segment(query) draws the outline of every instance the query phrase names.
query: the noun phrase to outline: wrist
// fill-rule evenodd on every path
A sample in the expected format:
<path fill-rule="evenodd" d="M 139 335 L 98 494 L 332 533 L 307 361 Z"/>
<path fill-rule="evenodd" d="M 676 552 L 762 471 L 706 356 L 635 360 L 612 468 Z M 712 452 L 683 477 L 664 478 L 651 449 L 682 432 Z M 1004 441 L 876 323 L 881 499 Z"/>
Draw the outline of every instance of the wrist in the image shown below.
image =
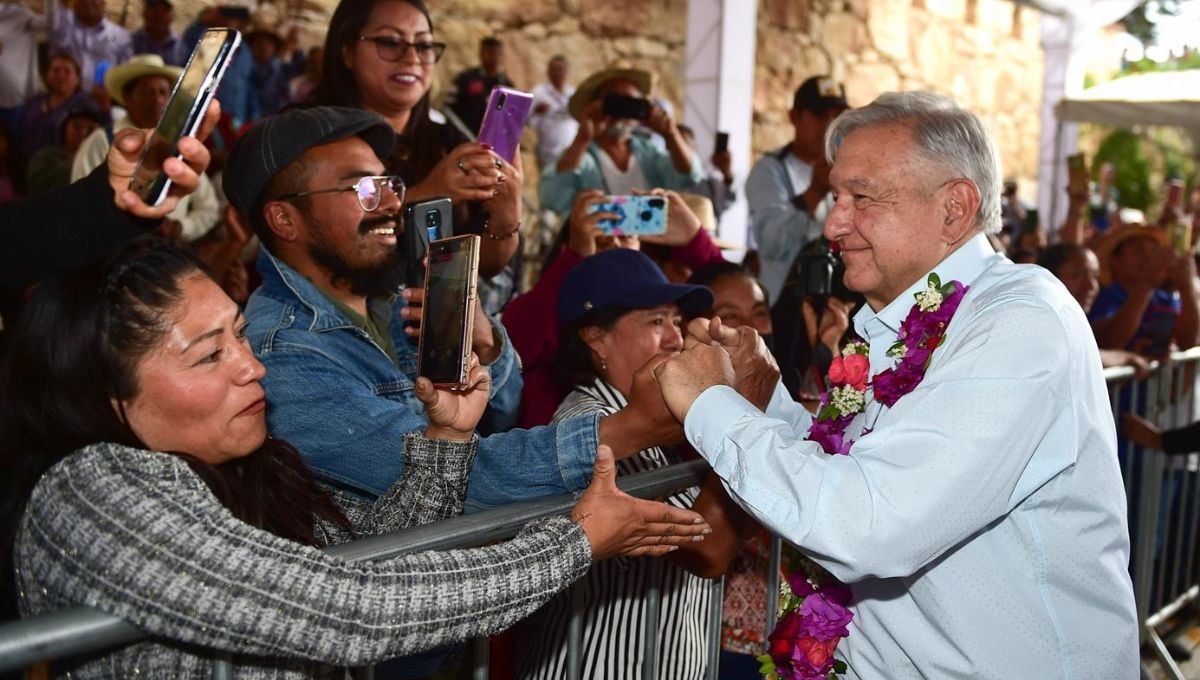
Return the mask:
<path fill-rule="evenodd" d="M 515 237 L 521 228 L 521 220 L 516 220 L 515 224 L 498 224 L 489 217 L 484 219 L 482 230 L 483 235 L 487 238 L 496 241 L 503 241 Z"/>
<path fill-rule="evenodd" d="M 450 426 L 442 426 L 431 423 L 426 428 L 424 436 L 428 439 L 463 443 L 471 441 L 474 435 L 474 431 L 466 432 Z"/>

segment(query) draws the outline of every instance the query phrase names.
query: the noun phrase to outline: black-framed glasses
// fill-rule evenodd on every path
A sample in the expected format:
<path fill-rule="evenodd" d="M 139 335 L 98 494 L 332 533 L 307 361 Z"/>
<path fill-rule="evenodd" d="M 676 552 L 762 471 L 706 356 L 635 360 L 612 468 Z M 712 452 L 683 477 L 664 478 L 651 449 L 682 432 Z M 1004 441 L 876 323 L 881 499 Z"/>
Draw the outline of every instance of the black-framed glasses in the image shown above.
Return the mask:
<path fill-rule="evenodd" d="M 368 213 L 375 210 L 381 205 L 385 188 L 391 190 L 402 204 L 405 196 L 406 186 L 402 178 L 396 174 L 391 176 L 363 176 L 352 185 L 345 187 L 323 189 L 287 194 L 278 197 L 273 200 L 287 200 L 321 193 L 354 192 L 361 208 Z"/>
<path fill-rule="evenodd" d="M 379 57 L 385 61 L 394 62 L 400 62 L 411 48 L 415 51 L 419 62 L 426 64 L 434 64 L 439 60 L 447 47 L 445 43 L 426 41 L 411 43 L 405 40 L 389 36 L 358 36 L 360 41 L 374 42 Z"/>

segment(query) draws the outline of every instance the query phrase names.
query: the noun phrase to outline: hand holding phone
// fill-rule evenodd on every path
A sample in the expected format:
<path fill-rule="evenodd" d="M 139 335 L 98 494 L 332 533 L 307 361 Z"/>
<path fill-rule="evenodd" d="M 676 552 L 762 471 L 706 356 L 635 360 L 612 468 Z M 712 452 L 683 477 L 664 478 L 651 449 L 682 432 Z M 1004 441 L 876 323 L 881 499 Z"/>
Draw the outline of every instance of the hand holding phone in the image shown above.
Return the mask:
<path fill-rule="evenodd" d="M 418 375 L 429 378 L 435 386 L 465 387 L 468 383 L 478 270 L 480 237 L 474 233 L 430 242 L 419 342 Z"/>
<path fill-rule="evenodd" d="M 616 220 L 602 220 L 597 224 L 605 233 L 615 235 L 659 235 L 667 232 L 668 220 L 668 203 L 666 198 L 656 195 L 623 195 L 606 197 L 604 201 L 588 206 L 588 214 L 599 212 L 612 212 L 619 216 Z"/>
<path fill-rule="evenodd" d="M 161 117 L 147 144 L 130 181 L 129 188 L 138 193 L 146 203 L 153 206 L 162 203 L 172 182 L 163 171 L 163 162 L 170 157 L 180 157 L 178 144 L 181 137 L 195 135 L 215 94 L 217 86 L 241 40 L 240 33 L 231 29 L 207 29 L 201 37 L 174 89 Z"/>
<path fill-rule="evenodd" d="M 532 94 L 504 86 L 498 86 L 492 90 L 477 138 L 479 142 L 490 144 L 497 155 L 511 163 L 514 161 L 518 144 L 532 104 L 533 98 Z"/>

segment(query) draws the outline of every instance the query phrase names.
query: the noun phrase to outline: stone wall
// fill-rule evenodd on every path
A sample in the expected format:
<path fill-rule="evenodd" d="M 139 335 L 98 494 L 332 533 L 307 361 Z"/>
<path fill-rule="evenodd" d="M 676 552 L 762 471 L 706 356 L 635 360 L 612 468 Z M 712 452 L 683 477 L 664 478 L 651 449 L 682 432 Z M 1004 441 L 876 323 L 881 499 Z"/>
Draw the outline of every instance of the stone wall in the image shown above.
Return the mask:
<path fill-rule="evenodd" d="M 1006 174 L 1031 181 L 1036 171 L 1043 60 L 1038 42 L 1039 14 L 1010 0 L 758 0 L 753 145 L 755 155 L 783 145 L 792 135 L 786 114 L 795 88 L 809 75 L 826 72 L 845 82 L 851 104 L 863 105 L 884 90 L 929 89 L 949 94 L 980 114 L 999 142 Z M 680 105 L 683 89 L 681 64 L 685 54 L 687 0 L 430 0 L 437 37 L 450 45 L 438 69 L 439 86 L 448 82 L 458 71 L 476 63 L 479 38 L 497 34 L 508 46 L 508 72 L 517 85 L 529 88 L 544 79 L 545 62 L 556 52 L 569 56 L 574 82 L 616 59 L 659 72 L 659 94 Z M 259 16 L 278 18 L 282 30 L 299 18 L 307 40 L 319 41 L 334 0 L 282 0 L 261 5 Z M 177 0 L 177 20 L 181 26 L 204 5 L 206 0 Z M 130 23 L 139 22 L 141 0 L 131 0 Z M 117 0 L 110 0 L 110 10 L 116 11 Z"/>

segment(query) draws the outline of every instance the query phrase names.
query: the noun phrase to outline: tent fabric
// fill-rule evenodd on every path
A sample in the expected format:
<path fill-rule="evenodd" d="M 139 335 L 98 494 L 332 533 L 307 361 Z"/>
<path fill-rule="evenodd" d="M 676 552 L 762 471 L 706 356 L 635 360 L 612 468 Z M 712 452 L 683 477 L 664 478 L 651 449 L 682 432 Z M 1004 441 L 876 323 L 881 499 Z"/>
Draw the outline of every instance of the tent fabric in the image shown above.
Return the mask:
<path fill-rule="evenodd" d="M 1182 127 L 1193 133 L 1200 127 L 1200 69 L 1193 70 L 1154 72 L 1122 77 L 1087 89 L 1077 96 L 1061 100 L 1055 112 L 1060 121 L 1103 123 L 1119 127 L 1131 127 L 1137 125 L 1157 125 Z"/>

